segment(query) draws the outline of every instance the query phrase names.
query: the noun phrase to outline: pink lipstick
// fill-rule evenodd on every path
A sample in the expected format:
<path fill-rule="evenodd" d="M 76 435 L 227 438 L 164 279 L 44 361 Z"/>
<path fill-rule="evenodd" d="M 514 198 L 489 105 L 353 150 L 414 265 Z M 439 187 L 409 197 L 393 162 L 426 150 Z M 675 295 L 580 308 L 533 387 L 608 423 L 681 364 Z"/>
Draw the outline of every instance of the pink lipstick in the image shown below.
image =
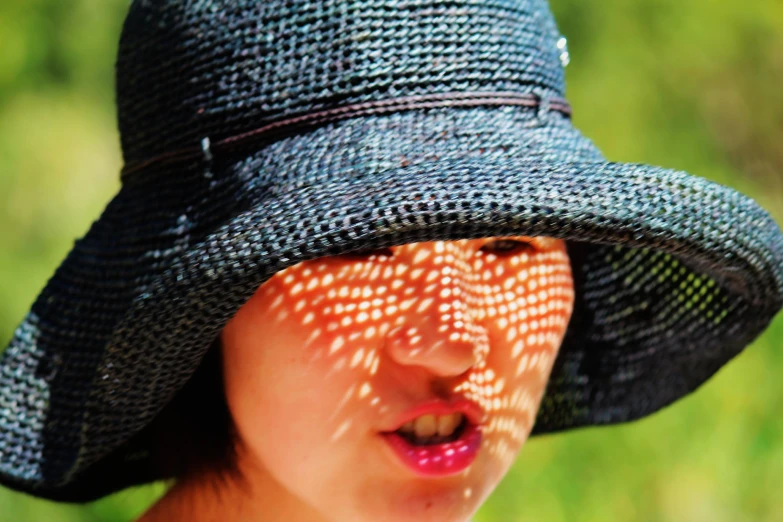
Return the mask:
<path fill-rule="evenodd" d="M 384 431 L 381 435 L 399 461 L 419 476 L 434 477 L 442 477 L 452 475 L 463 471 L 473 463 L 481 446 L 482 435 L 480 426 L 483 421 L 483 410 L 471 401 L 462 400 L 449 403 L 437 400 L 419 405 L 400 416 L 396 423 L 397 429 L 393 431 Z M 461 422 L 447 435 L 436 434 L 425 437 L 419 436 L 411 426 L 418 418 L 424 415 L 451 416 L 455 414 L 461 414 Z"/>

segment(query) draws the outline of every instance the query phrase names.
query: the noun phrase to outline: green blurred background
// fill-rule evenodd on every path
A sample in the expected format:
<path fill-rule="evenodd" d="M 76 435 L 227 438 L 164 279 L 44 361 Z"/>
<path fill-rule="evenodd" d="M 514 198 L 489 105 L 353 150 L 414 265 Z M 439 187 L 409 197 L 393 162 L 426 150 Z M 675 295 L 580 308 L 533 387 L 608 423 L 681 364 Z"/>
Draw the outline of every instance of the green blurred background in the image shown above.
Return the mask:
<path fill-rule="evenodd" d="M 570 46 L 572 62 L 566 71 L 575 122 L 612 160 L 649 163 L 685 170 L 733 187 L 753 196 L 783 224 L 783 2 L 779 0 L 552 0 L 552 6 Z M 692 396 L 645 420 L 619 427 L 586 429 L 529 441 L 512 471 L 477 515 L 477 522 L 645 521 L 692 522 L 783 521 L 783 349 L 783 314 L 756 343 Z M 75 238 L 83 234 L 118 187 L 120 155 L 113 103 L 113 60 L 128 0 L 0 0 L 0 265 L 0 346 L 6 340 Z M 129 490 L 85 506 L 49 503 L 0 489 L 0 521 L 126 521 L 138 516 L 163 492 L 161 484 Z"/>

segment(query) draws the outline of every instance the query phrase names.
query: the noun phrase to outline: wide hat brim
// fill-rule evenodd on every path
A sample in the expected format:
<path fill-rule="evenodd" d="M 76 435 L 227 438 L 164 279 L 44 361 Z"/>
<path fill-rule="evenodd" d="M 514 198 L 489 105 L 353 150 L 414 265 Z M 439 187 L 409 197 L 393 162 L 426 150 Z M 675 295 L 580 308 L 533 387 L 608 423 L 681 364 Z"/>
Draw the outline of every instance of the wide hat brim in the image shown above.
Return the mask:
<path fill-rule="evenodd" d="M 390 115 L 352 118 L 282 138 L 249 151 L 151 167 L 128 177 L 117 196 L 56 272 L 16 332 L 0 363 L 0 470 L 3 484 L 50 499 L 84 501 L 154 478 L 147 441 L 137 436 L 194 372 L 207 349 L 233 314 L 270 275 L 299 262 L 358 249 L 425 241 L 512 235 L 545 235 L 568 240 L 578 300 L 534 428 L 534 434 L 632 420 L 655 411 L 694 390 L 766 328 L 783 303 L 783 238 L 776 223 L 752 200 L 728 188 L 680 172 L 644 165 L 609 163 L 561 114 L 520 107 L 477 107 L 402 111 Z"/>

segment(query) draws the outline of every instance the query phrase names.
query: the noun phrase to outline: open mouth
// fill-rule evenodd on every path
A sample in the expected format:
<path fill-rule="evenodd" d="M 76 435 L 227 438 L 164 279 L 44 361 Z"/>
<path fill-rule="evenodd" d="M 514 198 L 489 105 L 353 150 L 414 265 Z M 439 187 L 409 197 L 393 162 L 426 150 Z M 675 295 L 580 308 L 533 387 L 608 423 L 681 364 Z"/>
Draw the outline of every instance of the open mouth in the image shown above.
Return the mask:
<path fill-rule="evenodd" d="M 467 418 L 461 413 L 451 413 L 453 414 L 436 416 L 431 414 L 422 416 L 412 421 L 406 423 L 394 432 L 410 444 L 416 446 L 427 446 L 453 442 L 458 440 L 464 432 L 468 422 Z"/>
<path fill-rule="evenodd" d="M 398 459 L 408 468 L 420 476 L 438 477 L 451 475 L 463 471 L 475 460 L 481 445 L 481 429 L 460 412 L 443 415 L 426 414 L 404 424 L 395 431 L 380 433 L 391 448 Z"/>

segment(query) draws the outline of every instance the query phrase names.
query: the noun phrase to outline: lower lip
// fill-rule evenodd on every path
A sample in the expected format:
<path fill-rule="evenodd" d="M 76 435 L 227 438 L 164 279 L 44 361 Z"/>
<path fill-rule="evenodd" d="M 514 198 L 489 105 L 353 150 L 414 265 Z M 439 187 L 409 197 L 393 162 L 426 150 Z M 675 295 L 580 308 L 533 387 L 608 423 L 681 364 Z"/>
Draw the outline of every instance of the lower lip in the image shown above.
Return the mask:
<path fill-rule="evenodd" d="M 468 424 L 459 439 L 455 441 L 441 444 L 421 446 L 413 445 L 395 432 L 381 434 L 400 460 L 410 469 L 421 476 L 440 477 L 452 475 L 463 471 L 474 461 L 480 447 L 481 439 L 481 431 L 476 425 Z"/>

